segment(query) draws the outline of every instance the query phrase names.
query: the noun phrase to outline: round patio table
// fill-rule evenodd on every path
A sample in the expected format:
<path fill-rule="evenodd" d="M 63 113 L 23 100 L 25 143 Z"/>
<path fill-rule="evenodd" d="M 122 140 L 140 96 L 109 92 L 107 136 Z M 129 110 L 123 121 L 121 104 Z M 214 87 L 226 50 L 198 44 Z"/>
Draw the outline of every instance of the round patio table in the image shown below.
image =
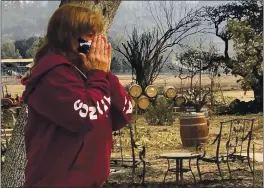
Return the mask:
<path fill-rule="evenodd" d="M 164 179 L 164 184 L 165 182 L 166 177 L 168 173 L 168 172 L 172 172 L 176 173 L 176 184 L 181 185 L 183 184 L 183 173 L 186 172 L 191 172 L 194 180 L 195 185 L 196 183 L 196 179 L 193 172 L 192 173 L 191 165 L 191 161 L 192 159 L 196 159 L 200 156 L 199 154 L 189 153 L 164 153 L 160 155 L 159 158 L 166 159 L 167 159 L 168 163 L 168 168 L 165 174 Z M 183 168 L 183 161 L 185 160 L 189 160 L 189 167 L 187 168 Z M 170 161 L 168 160 L 176 160 L 176 167 L 170 167 Z"/>

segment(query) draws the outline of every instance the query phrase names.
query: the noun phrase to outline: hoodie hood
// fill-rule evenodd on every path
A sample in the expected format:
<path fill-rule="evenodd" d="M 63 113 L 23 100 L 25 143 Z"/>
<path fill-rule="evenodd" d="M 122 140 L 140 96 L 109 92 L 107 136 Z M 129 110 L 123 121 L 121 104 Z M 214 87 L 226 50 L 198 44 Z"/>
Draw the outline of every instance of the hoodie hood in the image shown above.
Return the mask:
<path fill-rule="evenodd" d="M 32 72 L 29 76 L 27 76 L 21 80 L 21 84 L 26 86 L 22 96 L 23 99 L 26 103 L 28 97 L 34 90 L 37 85 L 43 76 L 45 76 L 50 70 L 59 65 L 64 64 L 68 64 L 72 66 L 73 66 L 73 64 L 69 62 L 66 58 L 60 55 L 50 54 L 49 54 L 40 59 L 39 61 L 35 66 L 33 71 Z"/>

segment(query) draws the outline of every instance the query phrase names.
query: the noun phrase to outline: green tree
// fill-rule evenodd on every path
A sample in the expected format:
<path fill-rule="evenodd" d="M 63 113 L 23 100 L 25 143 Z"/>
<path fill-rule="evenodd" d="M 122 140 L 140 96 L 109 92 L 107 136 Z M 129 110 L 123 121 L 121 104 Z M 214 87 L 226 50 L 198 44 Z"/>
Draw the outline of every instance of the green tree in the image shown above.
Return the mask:
<path fill-rule="evenodd" d="M 263 97 L 263 72 L 261 67 L 262 61 L 262 45 L 261 40 L 263 33 L 263 1 L 257 0 L 244 0 L 242 1 L 234 2 L 214 7 L 210 6 L 205 7 L 205 14 L 204 18 L 211 23 L 215 31 L 215 35 L 222 39 L 224 43 L 224 55 L 218 58 L 224 61 L 226 68 L 230 69 L 232 74 L 242 76 L 243 80 L 237 80 L 242 82 L 242 86 L 244 90 L 253 89 L 256 104 L 260 107 L 259 111 L 262 111 Z M 234 47 L 236 54 L 235 58 L 229 55 L 229 46 L 232 39 L 234 42 Z"/>
<path fill-rule="evenodd" d="M 18 50 L 15 47 L 14 41 L 10 40 L 6 40 L 8 41 L 4 41 L 1 46 L 1 57 L 4 59 L 15 58 L 13 59 L 17 58 L 21 58 L 21 55 L 20 55 Z"/>
<path fill-rule="evenodd" d="M 228 28 L 232 35 L 232 39 L 235 45 L 233 45 L 236 55 L 235 57 L 240 66 L 235 66 L 234 69 L 237 72 L 239 72 L 244 75 L 242 79 L 238 80 L 241 82 L 243 90 L 247 91 L 248 90 L 252 89 L 255 91 L 255 100 L 262 102 L 263 98 L 262 100 L 259 96 L 263 96 L 263 68 L 262 66 L 263 58 L 262 54 L 263 50 L 263 38 L 262 33 L 257 33 L 255 29 L 252 28 L 250 24 L 246 21 L 234 21 L 232 20 L 228 22 Z M 261 93 L 256 93 L 258 90 Z"/>
<path fill-rule="evenodd" d="M 36 49 L 34 48 L 37 48 L 39 41 L 40 38 L 38 37 L 31 37 L 27 39 L 23 39 L 15 41 L 15 46 L 17 50 L 18 48 L 20 55 L 21 53 L 22 58 L 32 58 Z"/>
<path fill-rule="evenodd" d="M 26 54 L 25 57 L 30 58 L 34 58 L 36 53 L 38 49 L 41 45 L 42 43 L 43 45 L 44 39 L 43 37 L 40 37 L 38 38 L 34 41 L 33 42 L 33 43 L 30 48 L 26 50 Z"/>

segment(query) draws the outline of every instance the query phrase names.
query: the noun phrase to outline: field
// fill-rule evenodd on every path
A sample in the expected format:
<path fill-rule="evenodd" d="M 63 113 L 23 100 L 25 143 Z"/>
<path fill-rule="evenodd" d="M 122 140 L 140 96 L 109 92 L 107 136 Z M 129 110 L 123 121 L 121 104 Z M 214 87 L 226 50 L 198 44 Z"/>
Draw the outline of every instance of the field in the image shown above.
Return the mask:
<path fill-rule="evenodd" d="M 235 81 L 239 79 L 239 77 L 225 75 L 218 78 L 215 81 L 216 85 L 215 90 L 218 91 L 221 89 L 223 92 L 224 97 L 230 98 L 230 100 L 233 99 L 237 98 L 243 101 L 249 101 L 254 99 L 254 96 L 252 91 L 248 91 L 246 94 L 240 89 L 240 85 Z M 182 81 L 182 87 L 181 84 L 181 80 L 171 75 L 161 75 L 156 79 L 157 80 L 153 83 L 158 86 L 163 86 L 167 85 L 170 86 L 174 86 L 179 92 L 181 88 L 186 88 L 189 86 L 190 80 L 186 79 Z M 21 95 L 24 89 L 24 86 L 20 85 L 7 85 L 7 90 L 13 95 L 17 94 Z M 117 75 L 122 85 L 126 85 L 130 83 L 131 83 L 132 80 L 131 75 Z M 208 87 L 210 84 L 210 80 L 208 76 L 204 75 L 203 77 L 202 75 L 202 87 Z M 198 77 L 195 77 L 193 83 L 198 86 Z"/>

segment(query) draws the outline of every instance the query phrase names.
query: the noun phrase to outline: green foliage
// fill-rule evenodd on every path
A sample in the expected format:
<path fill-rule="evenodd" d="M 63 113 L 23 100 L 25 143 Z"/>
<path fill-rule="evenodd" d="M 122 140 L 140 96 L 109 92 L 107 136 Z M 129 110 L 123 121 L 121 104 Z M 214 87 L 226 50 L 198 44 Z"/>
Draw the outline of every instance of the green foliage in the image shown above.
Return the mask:
<path fill-rule="evenodd" d="M 15 45 L 16 49 L 18 49 L 20 53 L 23 58 L 32 58 L 34 57 L 37 50 L 39 46 L 40 42 L 43 42 L 43 38 L 41 37 L 29 37 L 31 38 L 19 40 L 15 41 Z"/>
<path fill-rule="evenodd" d="M 37 51 L 41 45 L 42 43 L 43 45 L 44 39 L 45 38 L 40 37 L 35 40 L 33 42 L 30 48 L 26 50 L 26 57 L 30 58 L 34 58 L 36 54 Z"/>
<path fill-rule="evenodd" d="M 243 83 L 241 83 L 242 87 L 245 91 L 251 89 L 251 85 L 254 84 L 254 85 L 258 84 L 258 80 L 254 72 L 255 67 L 257 69 L 257 73 L 262 76 L 263 74 L 263 70 L 262 63 L 263 59 L 262 55 L 263 45 L 263 38 L 262 33 L 258 34 L 255 29 L 253 29 L 247 21 L 240 21 L 230 20 L 228 23 L 228 28 L 232 35 L 232 39 L 234 43 L 233 47 L 236 53 L 236 58 L 239 63 L 240 61 L 240 66 L 235 66 L 234 69 L 236 72 L 240 72 L 244 75 L 243 79 L 239 80 Z"/>
<path fill-rule="evenodd" d="M 6 40 L 8 41 L 4 41 L 1 46 L 1 58 L 5 59 L 14 58 L 14 59 L 17 58 L 21 58 L 21 57 L 18 50 L 15 47 L 14 41 L 10 40 Z"/>
<path fill-rule="evenodd" d="M 172 112 L 173 105 L 171 100 L 164 97 L 158 97 L 156 100 L 155 104 L 151 104 L 149 108 L 147 108 L 146 113 L 145 111 L 144 117 L 147 122 L 152 125 L 172 125 L 175 120 L 175 118 Z"/>
<path fill-rule="evenodd" d="M 206 16 L 204 16 L 206 20 L 211 22 L 217 36 L 222 39 L 225 45 L 224 56 L 220 57 L 224 62 L 227 69 L 230 69 L 232 74 L 241 76 L 243 79 L 237 82 L 241 82 L 242 88 L 246 91 L 250 89 L 254 90 L 254 98 L 259 104 L 263 104 L 263 72 L 262 67 L 263 57 L 262 55 L 263 51 L 262 47 L 263 45 L 262 41 L 263 29 L 263 1 L 257 0 L 243 0 L 217 6 L 218 7 L 205 7 Z M 229 57 L 229 41 L 233 40 L 234 44 L 234 48 L 236 55 L 235 57 Z"/>

